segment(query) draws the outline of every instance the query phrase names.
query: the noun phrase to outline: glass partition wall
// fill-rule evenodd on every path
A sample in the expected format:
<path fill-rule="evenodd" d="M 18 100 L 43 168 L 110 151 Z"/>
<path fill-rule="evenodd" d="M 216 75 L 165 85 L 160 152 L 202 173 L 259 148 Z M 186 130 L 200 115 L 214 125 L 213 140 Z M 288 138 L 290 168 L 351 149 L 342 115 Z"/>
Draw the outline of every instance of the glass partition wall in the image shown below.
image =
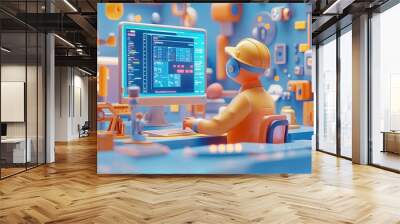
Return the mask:
<path fill-rule="evenodd" d="M 340 92 L 340 109 L 339 107 L 340 115 L 340 155 L 348 158 L 352 158 L 352 38 L 351 25 L 341 31 L 340 42 L 339 56 L 340 68 Z"/>
<path fill-rule="evenodd" d="M 32 13 L 38 12 L 41 5 L 41 1 L 13 1 L 15 2 L 2 1 L 0 4 L 0 48 L 1 46 L 0 67 L 1 94 L 0 101 L 1 140 L 0 149 L 0 179 L 4 178 L 37 166 L 45 162 L 45 72 L 45 60 L 46 56 L 45 49 L 45 34 L 23 22 L 24 18 L 25 12 Z M 14 7 L 16 14 L 8 13 L 7 9 L 11 9 Z"/>
<path fill-rule="evenodd" d="M 317 51 L 317 112 L 318 116 L 317 125 L 317 150 L 349 159 L 352 157 L 352 33 L 351 24 L 318 44 Z"/>
<path fill-rule="evenodd" d="M 336 63 L 336 36 L 332 36 L 332 37 L 321 43 L 318 48 L 318 105 L 318 149 L 329 153 L 336 154 L 337 146 L 337 140 L 336 133 L 337 135 L 336 112 L 337 90 L 336 84 L 337 80 Z"/>

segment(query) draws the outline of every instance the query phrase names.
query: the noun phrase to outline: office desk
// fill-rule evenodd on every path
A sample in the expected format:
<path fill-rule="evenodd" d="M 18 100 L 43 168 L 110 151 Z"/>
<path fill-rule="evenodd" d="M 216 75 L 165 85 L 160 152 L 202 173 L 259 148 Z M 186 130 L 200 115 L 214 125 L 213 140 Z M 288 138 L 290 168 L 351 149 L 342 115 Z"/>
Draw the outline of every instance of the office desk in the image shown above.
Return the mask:
<path fill-rule="evenodd" d="M 172 149 L 181 148 L 188 146 L 192 147 L 205 145 L 216 144 L 226 144 L 226 136 L 212 136 L 197 134 L 199 135 L 189 136 L 165 137 L 148 137 L 149 141 L 167 145 L 169 147 Z M 288 143 L 296 140 L 311 140 L 313 133 L 313 127 L 302 126 L 297 129 L 289 129 L 288 136 Z M 180 128 L 182 123 L 174 123 L 170 126 L 166 127 L 145 127 L 146 130 L 162 129 L 171 128 Z M 127 139 L 115 139 L 115 143 L 118 145 L 123 143 Z M 130 122 L 126 122 L 127 130 L 130 130 Z"/>
<path fill-rule="evenodd" d="M 251 151 L 258 151 L 254 154 L 242 154 L 238 155 L 232 154 L 220 155 L 216 154 L 212 154 L 201 156 L 196 156 L 188 155 L 185 151 L 190 150 L 194 152 L 203 152 L 208 150 L 209 146 L 205 146 L 189 147 L 171 150 L 169 154 L 157 156 L 140 158 L 127 156 L 116 151 L 102 151 L 97 153 L 97 172 L 100 174 L 260 174 L 283 173 L 311 173 L 311 141 L 306 140 L 283 144 L 270 144 L 242 143 L 242 152 Z M 118 144 L 116 147 L 127 147 Z M 134 147 L 133 144 L 128 147 Z"/>
<path fill-rule="evenodd" d="M 2 158 L 6 160 L 6 163 L 12 163 L 17 164 L 21 163 L 30 162 L 31 160 L 31 140 L 30 138 L 24 139 L 26 138 L 7 138 L 5 139 L 1 139 L 2 149 Z M 25 144 L 27 142 L 26 152 L 25 150 Z M 11 146 L 13 147 L 8 147 Z"/>
<path fill-rule="evenodd" d="M 400 154 L 400 132 L 398 131 L 385 131 L 381 132 L 383 135 L 383 148 L 382 152 L 390 152 L 398 154 Z"/>
<path fill-rule="evenodd" d="M 170 151 L 167 155 L 163 155 L 150 157 L 133 157 L 117 152 L 119 150 L 107 151 L 99 151 L 97 154 L 98 173 L 101 174 L 258 174 L 281 173 L 307 173 L 311 172 L 311 140 L 313 133 L 313 127 L 302 127 L 298 129 L 290 129 L 288 135 L 289 143 L 279 145 L 275 144 L 242 143 L 243 151 L 256 149 L 263 147 L 261 154 L 253 155 L 248 154 L 219 156 L 215 155 L 205 156 L 188 156 L 185 150 L 200 151 L 208 150 L 211 144 L 226 144 L 226 136 L 210 136 L 197 134 L 192 136 L 162 137 L 148 137 L 149 141 L 162 144 L 169 147 Z M 115 149 L 119 147 L 135 147 L 135 144 L 125 144 L 130 138 L 123 139 L 114 139 Z M 147 130 L 166 128 L 177 128 L 181 127 L 181 123 L 175 123 L 167 127 L 146 127 Z M 125 122 L 128 135 L 130 128 L 130 122 Z"/>

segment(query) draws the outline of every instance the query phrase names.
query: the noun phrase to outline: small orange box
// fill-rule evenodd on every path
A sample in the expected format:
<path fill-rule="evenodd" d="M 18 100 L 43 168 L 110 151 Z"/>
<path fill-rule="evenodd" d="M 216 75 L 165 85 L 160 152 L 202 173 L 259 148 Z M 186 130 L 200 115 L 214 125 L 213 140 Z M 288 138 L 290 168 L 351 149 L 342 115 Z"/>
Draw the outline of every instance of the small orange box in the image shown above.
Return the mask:
<path fill-rule="evenodd" d="M 113 134 L 110 132 L 103 132 L 99 133 L 98 131 L 97 136 L 97 150 L 100 151 L 108 151 L 113 150 L 114 145 L 113 138 Z"/>
<path fill-rule="evenodd" d="M 193 112 L 195 117 L 199 116 L 197 115 L 200 114 L 204 119 L 206 112 L 206 105 L 204 104 L 200 104 L 198 105 L 193 105 Z"/>
<path fill-rule="evenodd" d="M 305 101 L 303 104 L 303 125 L 308 126 L 313 126 L 314 124 L 314 102 L 312 101 Z"/>
<path fill-rule="evenodd" d="M 104 65 L 100 65 L 99 68 L 99 73 L 98 82 L 99 86 L 98 91 L 98 95 L 102 97 L 106 97 L 107 96 L 108 80 L 109 71 L 108 67 Z"/>
<path fill-rule="evenodd" d="M 299 44 L 298 47 L 298 51 L 300 52 L 304 52 L 308 50 L 309 50 L 309 45 L 306 43 L 301 43 L 303 44 Z"/>
<path fill-rule="evenodd" d="M 238 22 L 240 19 L 242 12 L 242 5 L 239 3 L 212 3 L 211 6 L 211 13 L 212 19 L 218 22 Z"/>
<path fill-rule="evenodd" d="M 179 112 L 179 107 L 181 106 L 177 104 L 175 105 L 170 105 L 170 112 Z"/>
<path fill-rule="evenodd" d="M 288 82 L 288 91 L 294 91 L 296 96 L 296 100 L 300 101 L 313 99 L 312 98 L 312 93 L 311 86 L 311 82 L 307 80 L 292 80 Z"/>
<path fill-rule="evenodd" d="M 294 28 L 297 30 L 302 30 L 306 29 L 306 21 L 296 21 L 294 25 Z"/>

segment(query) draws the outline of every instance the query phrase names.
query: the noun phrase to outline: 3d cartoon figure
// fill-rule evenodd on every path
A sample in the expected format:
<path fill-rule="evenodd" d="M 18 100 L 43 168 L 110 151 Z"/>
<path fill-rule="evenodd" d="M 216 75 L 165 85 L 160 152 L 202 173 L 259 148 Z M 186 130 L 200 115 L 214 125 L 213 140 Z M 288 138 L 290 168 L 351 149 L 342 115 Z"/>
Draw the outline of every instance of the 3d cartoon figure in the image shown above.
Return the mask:
<path fill-rule="evenodd" d="M 133 140 L 139 142 L 147 140 L 143 133 L 144 125 L 145 125 L 143 119 L 143 114 L 141 113 L 136 113 L 136 119 L 132 122 L 133 126 L 132 127 L 132 138 Z"/>
<path fill-rule="evenodd" d="M 237 47 L 226 47 L 225 52 L 231 57 L 226 64 L 226 70 L 228 77 L 241 85 L 240 93 L 233 99 L 229 105 L 216 116 L 209 120 L 203 119 L 197 119 L 190 117 L 186 118 L 183 122 L 183 128 L 189 127 L 196 132 L 204 134 L 215 135 L 219 135 L 227 133 L 227 143 L 246 142 L 259 142 L 260 122 L 265 115 L 270 115 L 275 113 L 275 107 L 273 99 L 264 89 L 259 79 L 270 66 L 270 54 L 268 49 L 263 43 L 251 38 L 246 38 L 238 43 Z"/>

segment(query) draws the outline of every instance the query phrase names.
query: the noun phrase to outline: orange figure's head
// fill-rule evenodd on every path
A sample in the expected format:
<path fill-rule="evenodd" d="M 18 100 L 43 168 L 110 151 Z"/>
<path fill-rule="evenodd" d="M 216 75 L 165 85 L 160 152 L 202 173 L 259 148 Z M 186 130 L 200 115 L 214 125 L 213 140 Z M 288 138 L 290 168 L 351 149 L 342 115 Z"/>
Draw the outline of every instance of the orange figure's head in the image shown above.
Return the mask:
<path fill-rule="evenodd" d="M 236 82 L 242 85 L 252 82 L 257 81 L 262 74 L 270 67 L 270 54 L 268 48 L 262 43 L 257 40 L 250 38 L 246 38 L 238 43 L 236 47 L 226 47 L 225 52 L 231 57 L 228 61 L 226 65 L 226 72 L 229 77 Z"/>

